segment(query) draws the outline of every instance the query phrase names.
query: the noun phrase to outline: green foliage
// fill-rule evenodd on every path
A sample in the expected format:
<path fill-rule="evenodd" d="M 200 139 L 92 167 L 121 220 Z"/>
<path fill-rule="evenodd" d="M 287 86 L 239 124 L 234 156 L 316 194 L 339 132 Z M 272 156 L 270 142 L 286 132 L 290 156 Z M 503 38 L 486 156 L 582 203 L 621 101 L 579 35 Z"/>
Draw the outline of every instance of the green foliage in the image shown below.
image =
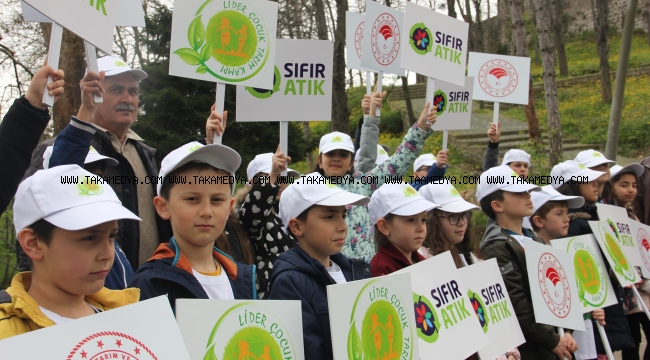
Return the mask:
<path fill-rule="evenodd" d="M 15 230 L 13 224 L 13 201 L 2 214 L 0 217 L 0 289 L 4 289 L 9 286 L 13 277 L 18 271 L 16 252 L 16 243 Z"/>

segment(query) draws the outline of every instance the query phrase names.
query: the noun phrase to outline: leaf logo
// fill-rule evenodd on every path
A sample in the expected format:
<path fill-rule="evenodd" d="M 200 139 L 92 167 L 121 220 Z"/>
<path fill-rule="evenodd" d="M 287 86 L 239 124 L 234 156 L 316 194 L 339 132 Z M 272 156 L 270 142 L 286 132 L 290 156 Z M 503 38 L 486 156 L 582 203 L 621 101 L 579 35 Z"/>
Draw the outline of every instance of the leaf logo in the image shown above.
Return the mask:
<path fill-rule="evenodd" d="M 92 153 L 98 153 L 94 147 L 92 146 L 89 147 L 89 152 Z"/>
<path fill-rule="evenodd" d="M 593 152 L 592 156 L 595 158 L 602 157 L 604 156 L 601 153 L 597 152 Z"/>
<path fill-rule="evenodd" d="M 383 156 L 387 156 L 388 155 L 384 149 L 382 148 L 379 149 L 379 154 Z"/>
<path fill-rule="evenodd" d="M 189 147 L 188 152 L 191 153 L 201 148 L 203 146 L 199 145 L 194 145 Z"/>
<path fill-rule="evenodd" d="M 82 196 L 86 196 L 99 195 L 103 193 L 104 189 L 102 185 L 98 183 L 94 183 L 84 182 L 85 177 L 80 175 L 78 178 L 78 182 L 77 187 L 79 191 L 78 195 Z M 99 178 L 94 178 L 96 182 L 100 181 Z"/>
<path fill-rule="evenodd" d="M 127 65 L 124 61 L 120 60 L 116 60 L 114 63 L 115 66 L 122 67 L 127 67 Z"/>
<path fill-rule="evenodd" d="M 407 184 L 403 189 L 404 196 L 408 198 L 409 197 L 417 196 L 418 194 L 418 192 L 411 186 Z"/>
<path fill-rule="evenodd" d="M 456 197 L 460 197 L 460 196 L 459 192 L 454 188 L 456 187 L 451 186 L 450 188 L 450 192 L 452 196 Z"/>
<path fill-rule="evenodd" d="M 338 136 L 333 137 L 331 140 L 332 143 L 339 143 L 343 141 L 343 140 L 340 136 L 336 135 Z"/>

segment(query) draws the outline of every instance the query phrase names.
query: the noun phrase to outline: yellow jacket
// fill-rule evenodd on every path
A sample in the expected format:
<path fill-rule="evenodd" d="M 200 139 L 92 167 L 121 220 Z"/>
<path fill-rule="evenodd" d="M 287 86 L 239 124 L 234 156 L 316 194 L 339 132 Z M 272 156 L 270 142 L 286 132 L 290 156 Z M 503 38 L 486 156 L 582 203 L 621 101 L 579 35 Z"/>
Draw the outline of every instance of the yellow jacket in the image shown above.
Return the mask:
<path fill-rule="evenodd" d="M 13 279 L 10 287 L 6 290 L 12 298 L 12 302 L 8 303 L 0 304 L 0 340 L 13 336 L 22 334 L 31 331 L 54 325 L 56 324 L 40 311 L 39 305 L 36 302 L 27 292 L 31 283 L 31 272 L 24 272 L 16 275 Z M 86 302 L 104 311 L 138 302 L 140 294 L 139 289 L 134 288 L 130 288 L 123 290 L 110 290 L 103 287 L 100 291 L 85 298 Z"/>

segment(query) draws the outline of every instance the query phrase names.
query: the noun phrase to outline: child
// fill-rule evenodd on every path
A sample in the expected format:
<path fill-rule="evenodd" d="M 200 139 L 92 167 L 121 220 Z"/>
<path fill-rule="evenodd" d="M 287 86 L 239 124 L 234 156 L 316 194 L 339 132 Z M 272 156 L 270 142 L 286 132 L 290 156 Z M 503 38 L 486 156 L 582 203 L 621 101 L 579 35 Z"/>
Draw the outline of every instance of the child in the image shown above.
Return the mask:
<path fill-rule="evenodd" d="M 431 180 L 436 180 L 436 179 L 444 176 L 449 165 L 447 163 L 449 150 L 441 150 L 436 158 L 433 154 L 425 154 L 421 155 L 415 160 L 413 168 L 414 171 L 413 178 L 425 178 L 419 181 L 417 179 L 409 184 L 417 190 L 418 190 L 427 183 L 427 177 L 434 178 Z"/>
<path fill-rule="evenodd" d="M 282 194 L 280 204 L 280 214 L 284 227 L 284 231 L 297 239 L 299 245 L 281 254 L 276 262 L 271 276 L 270 299 L 277 300 L 300 300 L 302 304 L 302 318 L 305 355 L 305 359 L 322 360 L 333 358 L 326 286 L 367 278 L 371 275 L 368 264 L 360 260 L 350 259 L 340 253 L 345 241 L 348 228 L 345 219 L 347 205 L 367 205 L 369 198 L 345 191 L 336 186 L 322 183 L 320 174 L 312 173 L 294 183 Z"/>
<path fill-rule="evenodd" d="M 173 151 L 163 159 L 160 173 L 163 180 L 157 186 L 158 195 L 154 199 L 155 210 L 162 218 L 171 222 L 173 234 L 168 243 L 162 243 L 151 258 L 137 270 L 129 285 L 140 288 L 143 300 L 166 294 L 173 309 L 177 298 L 218 299 L 256 299 L 255 276 L 255 266 L 239 264 L 213 245 L 216 238 L 223 232 L 234 201 L 232 197 L 235 185 L 234 174 L 241 162 L 239 154 L 227 146 L 213 144 L 204 146 L 197 142 L 190 142 Z"/>
<path fill-rule="evenodd" d="M 118 227 L 117 219 L 140 220 L 136 215 L 124 208 L 112 188 L 98 181 L 88 182 L 90 178 L 99 179 L 76 165 L 64 165 L 51 169 L 39 171 L 19 185 L 14 204 L 14 221 L 18 240 L 31 262 L 31 272 L 22 272 L 15 276 L 0 303 L 0 339 L 6 338 L 107 310 L 137 302 L 139 297 L 138 289 L 129 289 L 117 291 L 104 289 L 104 281 L 113 263 L 114 251 L 113 246 Z M 62 179 L 76 179 L 79 184 L 65 184 Z"/>
<path fill-rule="evenodd" d="M 519 176 L 509 166 L 496 166 L 482 173 L 476 193 L 483 212 L 495 222 L 488 225 L 480 247 L 483 257 L 487 259 L 496 258 L 509 295 L 526 341 L 519 349 L 522 359 L 531 360 L 554 360 L 556 355 L 561 358 L 565 356 L 571 358 L 570 352 L 575 351 L 575 342 L 568 332 L 564 337 L 560 337 L 552 326 L 536 323 L 528 283 L 524 247 L 524 236 L 543 244 L 543 241 L 521 226 L 524 217 L 532 215 L 533 206 L 529 192 L 541 190 L 537 186 L 526 183 L 512 183 L 512 177 Z"/>
<path fill-rule="evenodd" d="M 579 152 L 574 160 L 579 163 L 587 167 L 592 170 L 606 173 L 605 175 L 596 180 L 598 187 L 598 192 L 600 196 L 602 196 L 605 184 L 609 181 L 610 177 L 610 166 L 614 164 L 615 162 L 606 158 L 603 154 L 592 149 Z"/>
<path fill-rule="evenodd" d="M 377 254 L 371 260 L 372 277 L 376 277 L 389 274 L 421 261 L 425 258 L 418 253 L 426 234 L 426 212 L 438 206 L 428 201 L 418 194 L 414 188 L 407 184 L 385 184 L 374 193 L 368 206 L 374 229 Z"/>
<path fill-rule="evenodd" d="M 475 252 L 469 224 L 473 209 L 478 211 L 479 207 L 464 200 L 453 185 L 444 183 L 438 184 L 429 184 L 419 189 L 419 194 L 429 201 L 440 206 L 427 213 L 427 233 L 422 247 L 419 251 L 426 259 L 450 250 L 457 268 L 474 264 L 470 254 Z"/>
<path fill-rule="evenodd" d="M 495 123 L 491 123 L 487 132 L 489 139 L 488 145 L 486 148 L 484 159 L 483 170 L 484 172 L 493 167 L 498 166 L 499 148 L 499 140 L 501 133 L 501 126 L 499 121 L 498 127 Z M 529 173 L 529 167 L 531 166 L 530 155 L 524 151 L 519 149 L 511 149 L 505 154 L 501 165 L 507 165 L 522 177 L 527 177 Z"/>
<path fill-rule="evenodd" d="M 388 152 L 385 150 L 384 146 L 377 144 L 377 156 L 374 165 L 365 171 L 360 167 L 361 159 L 360 155 L 360 151 L 357 150 L 354 157 L 354 167 L 355 171 L 367 172 L 373 169 L 375 165 L 379 165 L 388 160 L 389 158 Z"/>
<path fill-rule="evenodd" d="M 418 121 L 408 132 L 392 156 L 382 164 L 375 166 L 369 173 L 352 172 L 353 164 L 354 146 L 350 137 L 346 134 L 335 132 L 325 135 L 320 139 L 318 163 L 314 171 L 324 176 L 333 178 L 342 189 L 365 196 L 369 196 L 385 182 L 387 177 L 395 178 L 400 180 L 406 174 L 428 137 L 432 132 L 430 128 L 436 121 L 436 111 L 429 112 L 430 104 L 426 104 Z M 348 257 L 359 258 L 369 261 L 375 254 L 374 235 L 371 229 L 371 221 L 367 207 L 354 207 L 349 210 L 346 220 L 350 229 L 342 253 Z M 365 161 L 376 162 L 376 145 L 378 141 L 378 132 L 379 118 L 375 117 L 376 109 L 381 108 L 382 94 L 375 92 L 371 98 L 370 109 L 370 115 L 364 123 L 361 138 L 360 159 L 362 168 Z"/>

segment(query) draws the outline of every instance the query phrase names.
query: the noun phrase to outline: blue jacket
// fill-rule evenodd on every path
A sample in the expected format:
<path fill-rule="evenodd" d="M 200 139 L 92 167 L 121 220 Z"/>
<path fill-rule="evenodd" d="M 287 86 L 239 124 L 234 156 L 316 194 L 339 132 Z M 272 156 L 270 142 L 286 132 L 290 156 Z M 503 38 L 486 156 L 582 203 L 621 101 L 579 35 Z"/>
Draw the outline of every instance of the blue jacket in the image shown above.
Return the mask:
<path fill-rule="evenodd" d="M 270 284 L 270 300 L 301 300 L 302 306 L 303 340 L 305 352 L 305 359 L 314 360 L 328 360 L 333 358 L 328 305 L 326 286 L 336 284 L 322 264 L 308 255 L 305 251 L 297 246 L 285 252 L 275 261 Z M 365 279 L 370 277 L 370 265 L 359 259 L 350 259 L 339 253 L 330 257 L 341 269 L 347 281 Z"/>
<path fill-rule="evenodd" d="M 144 300 L 166 294 L 174 311 L 177 298 L 200 299 L 208 299 L 208 295 L 193 274 L 191 266 L 184 254 L 180 252 L 173 236 L 168 243 L 160 244 L 153 256 L 137 270 L 130 282 L 128 287 L 136 287 L 140 289 L 140 300 Z M 235 299 L 257 299 L 255 278 L 256 274 L 256 266 L 237 263 L 229 256 L 215 247 L 212 254 L 228 275 Z"/>
<path fill-rule="evenodd" d="M 441 181 L 443 176 L 444 176 L 449 165 L 445 165 L 443 168 L 439 168 L 435 162 L 429 169 L 427 175 L 425 176 L 430 177 L 434 177 L 439 181 Z M 421 181 L 415 181 L 410 183 L 410 184 L 415 190 L 419 190 L 422 186 L 426 185 L 426 179 L 422 179 Z"/>

